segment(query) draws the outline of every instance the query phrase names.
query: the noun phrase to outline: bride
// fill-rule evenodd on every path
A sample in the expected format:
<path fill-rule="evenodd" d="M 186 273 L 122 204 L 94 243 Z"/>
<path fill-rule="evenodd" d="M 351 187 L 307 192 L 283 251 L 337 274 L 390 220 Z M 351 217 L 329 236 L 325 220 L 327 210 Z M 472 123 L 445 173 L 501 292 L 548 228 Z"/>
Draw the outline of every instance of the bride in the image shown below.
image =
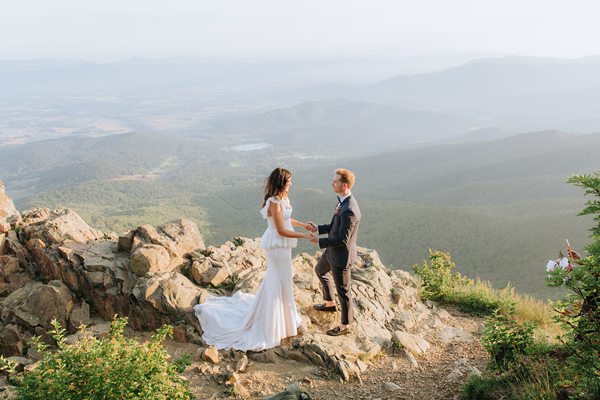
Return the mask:
<path fill-rule="evenodd" d="M 220 349 L 232 348 L 243 351 L 257 351 L 278 346 L 283 338 L 297 335 L 297 330 L 301 321 L 295 305 L 292 282 L 291 248 L 296 247 L 298 238 L 311 239 L 313 235 L 309 233 L 300 233 L 293 230 L 294 226 L 309 230 L 309 225 L 291 218 L 292 208 L 288 198 L 291 182 L 291 172 L 283 168 L 275 168 L 265 182 L 263 206 L 260 212 L 269 224 L 261 239 L 261 247 L 266 251 L 267 267 L 265 275 L 255 295 L 239 291 L 230 297 L 210 297 L 205 303 L 196 305 L 194 309 L 203 331 L 203 338 L 206 343 Z"/>

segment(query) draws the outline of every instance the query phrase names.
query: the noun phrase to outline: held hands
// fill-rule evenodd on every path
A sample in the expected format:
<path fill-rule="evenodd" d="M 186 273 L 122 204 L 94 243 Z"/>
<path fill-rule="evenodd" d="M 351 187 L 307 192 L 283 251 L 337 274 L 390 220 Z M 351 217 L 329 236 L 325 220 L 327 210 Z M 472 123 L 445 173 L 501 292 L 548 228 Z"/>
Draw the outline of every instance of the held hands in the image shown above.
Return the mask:
<path fill-rule="evenodd" d="M 314 222 L 310 221 L 305 224 L 304 229 L 310 231 L 308 232 L 312 232 L 306 237 L 310 240 L 310 242 L 316 245 L 318 244 L 318 228 L 317 226 Z"/>
<path fill-rule="evenodd" d="M 301 225 L 308 233 L 307 233 L 302 236 L 307 239 L 309 239 L 310 242 L 314 244 L 318 244 L 318 228 L 317 226 L 314 222 L 310 221 L 305 224 Z"/>
<path fill-rule="evenodd" d="M 304 227 L 304 229 L 314 233 L 318 231 L 318 227 L 317 226 L 314 222 L 310 221 L 309 222 L 308 221 Z"/>
<path fill-rule="evenodd" d="M 304 234 L 303 238 L 309 239 L 310 242 L 314 244 L 318 244 L 318 237 L 316 233 L 314 232 L 311 232 Z"/>

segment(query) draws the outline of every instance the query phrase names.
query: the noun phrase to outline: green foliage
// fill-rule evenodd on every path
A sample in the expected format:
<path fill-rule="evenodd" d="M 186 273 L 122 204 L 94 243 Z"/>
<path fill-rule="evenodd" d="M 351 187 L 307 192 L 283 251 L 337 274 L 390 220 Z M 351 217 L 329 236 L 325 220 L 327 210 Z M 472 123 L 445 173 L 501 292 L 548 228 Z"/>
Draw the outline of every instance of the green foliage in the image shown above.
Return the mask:
<path fill-rule="evenodd" d="M 233 240 L 233 244 L 237 247 L 242 246 L 244 244 L 244 240 L 243 239 L 239 237 L 235 237 Z"/>
<path fill-rule="evenodd" d="M 182 373 L 185 371 L 186 367 L 190 366 L 192 362 L 192 355 L 190 354 L 186 354 L 174 362 L 175 369 L 177 373 Z"/>
<path fill-rule="evenodd" d="M 3 371 L 10 375 L 16 373 L 16 370 L 18 363 L 11 361 L 7 359 L 2 355 L 0 355 L 0 371 Z"/>
<path fill-rule="evenodd" d="M 534 329 L 534 325 L 528 322 L 520 324 L 515 320 L 514 313 L 514 309 L 510 309 L 508 313 L 496 311 L 487 321 L 481 341 L 484 347 L 491 356 L 490 367 L 496 369 L 505 370 L 514 363 L 519 355 L 524 354 L 530 349 L 534 342 L 533 333 Z"/>
<path fill-rule="evenodd" d="M 416 275 L 420 277 L 422 281 L 422 294 L 425 298 L 437 301 L 443 301 L 454 288 L 461 282 L 461 277 L 459 273 L 452 273 L 455 266 L 451 259 L 449 254 L 439 251 L 430 250 L 429 255 L 429 265 L 425 261 L 421 266 L 417 265 L 413 266 Z"/>
<path fill-rule="evenodd" d="M 550 286 L 563 286 L 567 288 L 570 294 L 562 301 L 557 303 L 558 318 L 566 332 L 561 339 L 570 350 L 572 367 L 581 378 L 581 386 L 592 392 L 600 386 L 600 199 L 600 170 L 592 175 L 577 175 L 570 178 L 568 182 L 584 188 L 586 194 L 595 195 L 595 199 L 589 200 L 580 215 L 595 215 L 594 219 L 598 224 L 591 229 L 592 243 L 585 247 L 589 255 L 583 258 L 569 251 L 570 260 L 562 266 L 556 266 L 548 275 L 547 281 Z"/>
<path fill-rule="evenodd" d="M 473 374 L 469 379 L 465 385 L 461 388 L 461 399 L 466 400 L 495 400 L 501 397 L 508 385 L 507 378 L 499 379 L 495 377 L 485 377 Z"/>
<path fill-rule="evenodd" d="M 569 293 L 564 300 L 554 303 L 556 319 L 562 324 L 561 344 L 536 343 L 532 340 L 533 326 L 527 323 L 519 324 L 512 313 L 495 313 L 487 322 L 482 343 L 491 356 L 490 366 L 494 368 L 483 377 L 471 378 L 463 390 L 462 398 L 467 399 L 600 399 L 600 200 L 600 171 L 592 175 L 581 175 L 570 177 L 569 182 L 585 188 L 585 193 L 597 197 L 588 202 L 580 215 L 593 215 L 598 225 L 591 229 L 592 243 L 585 247 L 588 254 L 583 258 L 568 247 L 568 258 L 548 262 L 547 285 L 567 288 Z"/>
<path fill-rule="evenodd" d="M 156 331 L 149 342 L 140 343 L 133 339 L 125 338 L 124 334 L 127 318 L 114 318 L 110 334 L 106 339 L 96 339 L 84 330 L 80 331 L 81 340 L 72 345 L 64 344 L 64 330 L 57 321 L 53 321 L 53 329 L 49 333 L 57 343 L 58 349 L 54 352 L 49 352 L 43 344 L 36 349 L 44 354 L 38 368 L 20 377 L 18 389 L 20 399 L 36 400 L 49 399 L 126 399 L 130 400 L 155 399 L 192 399 L 186 383 L 177 376 L 177 366 L 168 361 L 168 355 L 160 342 L 173 335 L 171 326 L 164 326 Z"/>
<path fill-rule="evenodd" d="M 491 287 L 490 283 L 477 280 L 465 280 L 463 285 L 455 287 L 455 290 L 449 293 L 446 301 L 450 304 L 454 304 L 458 305 L 462 311 L 469 313 L 473 315 L 482 316 L 488 315 L 499 309 L 509 307 L 513 300 L 508 296 L 504 295 L 508 290 L 499 291 Z"/>
<path fill-rule="evenodd" d="M 561 398 L 570 398 L 566 396 L 560 396 L 569 392 L 572 383 L 563 377 L 561 367 L 559 362 L 546 354 L 536 354 L 525 356 L 519 356 L 516 363 L 509 369 L 505 371 L 495 371 L 483 376 L 472 375 L 462 388 L 461 399 L 466 400 L 499 400 L 503 399 L 554 400 Z"/>
<path fill-rule="evenodd" d="M 575 175 L 568 179 L 567 182 L 583 188 L 585 188 L 585 195 L 590 194 L 600 198 L 600 171 L 598 171 L 590 175 Z M 598 199 L 587 200 L 586 206 L 580 213 L 579 215 L 597 215 L 593 218 L 599 224 L 591 229 L 593 237 L 600 238 L 600 200 Z"/>
<path fill-rule="evenodd" d="M 429 263 L 424 261 L 422 265 L 413 266 L 415 273 L 421 280 L 421 297 L 449 304 L 457 305 L 464 311 L 476 315 L 488 315 L 501 308 L 510 306 L 511 299 L 491 287 L 489 283 L 478 280 L 471 280 L 457 272 L 453 272 L 456 266 L 448 253 L 430 250 Z"/>

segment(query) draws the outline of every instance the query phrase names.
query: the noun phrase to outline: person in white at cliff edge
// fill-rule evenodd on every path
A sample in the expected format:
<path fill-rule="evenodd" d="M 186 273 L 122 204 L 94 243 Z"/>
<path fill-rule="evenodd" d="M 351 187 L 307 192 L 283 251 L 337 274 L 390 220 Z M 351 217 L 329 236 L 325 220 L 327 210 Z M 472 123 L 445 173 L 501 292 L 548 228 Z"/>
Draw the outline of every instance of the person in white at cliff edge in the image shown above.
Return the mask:
<path fill-rule="evenodd" d="M 260 241 L 261 247 L 266 252 L 267 266 L 266 273 L 255 295 L 239 291 L 230 297 L 212 297 L 202 304 L 196 305 L 194 309 L 203 331 L 203 338 L 206 343 L 220 349 L 232 348 L 243 351 L 257 351 L 278 346 L 284 338 L 297 335 L 301 320 L 296 307 L 293 290 L 291 251 L 297 244 L 297 238 L 314 239 L 314 234 L 310 232 L 302 233 L 294 231 L 293 227 L 301 227 L 308 231 L 311 225 L 291 218 L 292 208 L 288 195 L 291 185 L 291 172 L 283 168 L 275 168 L 268 177 L 265 184 L 263 206 L 260 212 L 269 224 Z"/>

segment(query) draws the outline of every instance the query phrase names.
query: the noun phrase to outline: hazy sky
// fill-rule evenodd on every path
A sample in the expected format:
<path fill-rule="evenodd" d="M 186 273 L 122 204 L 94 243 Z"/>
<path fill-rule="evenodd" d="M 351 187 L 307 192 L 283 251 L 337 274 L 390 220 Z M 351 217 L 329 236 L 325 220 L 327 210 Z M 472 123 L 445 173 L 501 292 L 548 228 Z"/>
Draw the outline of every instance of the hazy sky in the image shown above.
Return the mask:
<path fill-rule="evenodd" d="M 600 2 L 596 0 L 367 0 L 360 1 L 346 0 L 160 0 L 0 0 L 0 58 L 65 57 L 105 58 L 139 56 L 154 57 L 186 55 L 259 56 L 313 56 L 410 55 L 464 52 L 475 52 L 562 57 L 577 57 L 600 54 Z"/>

